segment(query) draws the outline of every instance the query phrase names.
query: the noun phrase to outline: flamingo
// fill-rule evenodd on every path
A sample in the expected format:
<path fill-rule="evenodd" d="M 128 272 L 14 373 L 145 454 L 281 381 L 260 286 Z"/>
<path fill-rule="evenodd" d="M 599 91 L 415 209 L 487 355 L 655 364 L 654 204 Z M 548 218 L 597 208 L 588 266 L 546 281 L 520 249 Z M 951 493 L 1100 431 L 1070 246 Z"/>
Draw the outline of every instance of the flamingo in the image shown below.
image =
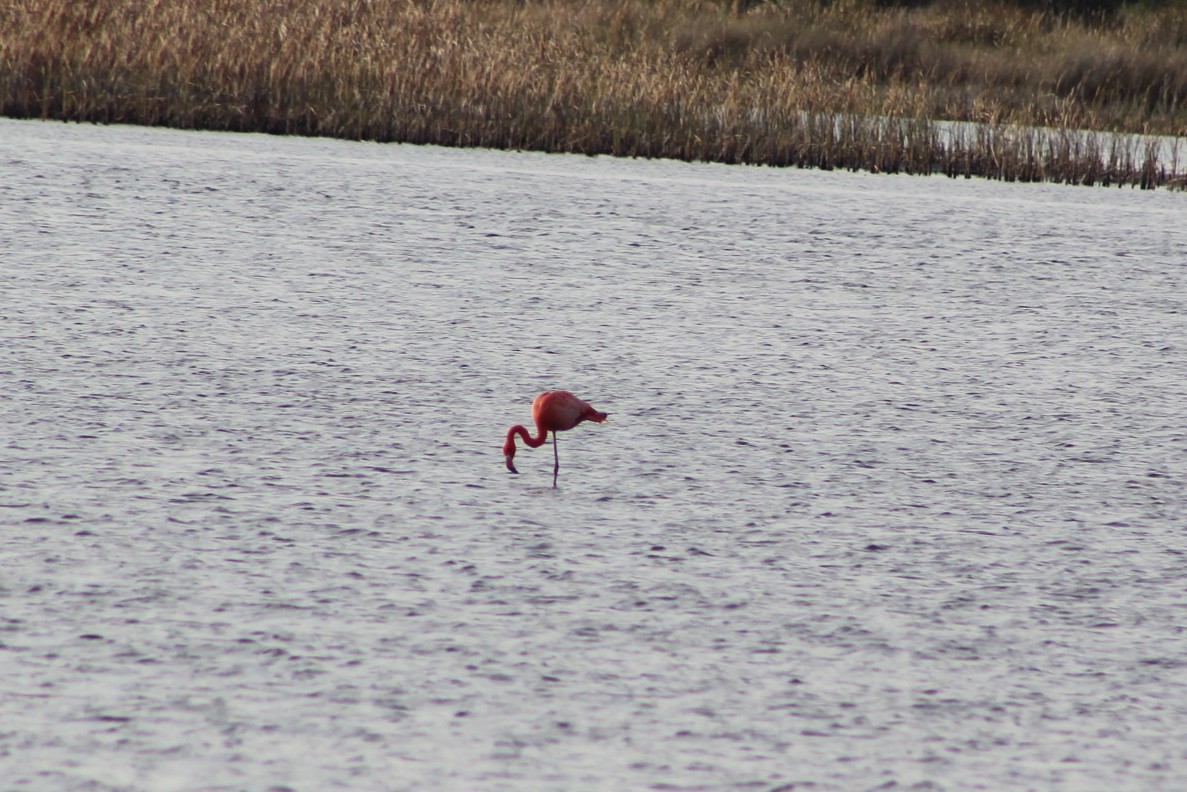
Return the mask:
<path fill-rule="evenodd" d="M 514 425 L 508 430 L 503 448 L 507 469 L 512 473 L 518 473 L 513 461 L 516 452 L 515 437 L 517 433 L 530 448 L 537 448 L 545 443 L 549 432 L 553 432 L 554 460 L 553 485 L 555 489 L 559 470 L 559 459 L 556 443 L 556 433 L 571 429 L 586 420 L 601 423 L 607 420 L 607 413 L 597 411 L 588 403 L 578 398 L 568 391 L 550 390 L 539 394 L 532 402 L 532 416 L 538 431 L 537 437 L 532 437 L 523 425 Z"/>

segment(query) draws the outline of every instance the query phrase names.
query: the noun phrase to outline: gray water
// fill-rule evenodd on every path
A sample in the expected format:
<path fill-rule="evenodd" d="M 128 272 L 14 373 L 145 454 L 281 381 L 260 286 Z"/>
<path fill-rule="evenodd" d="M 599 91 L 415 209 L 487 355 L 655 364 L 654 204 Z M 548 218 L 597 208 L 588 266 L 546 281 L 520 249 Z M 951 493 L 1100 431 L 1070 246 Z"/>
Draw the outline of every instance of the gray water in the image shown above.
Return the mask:
<path fill-rule="evenodd" d="M 1187 197 L 1172 193 L 732 167 L 28 122 L 0 123 L 0 787 L 41 790 L 544 790 L 1181 789 L 1187 786 L 1187 428 Z M 506 473 L 499 448 L 509 425 L 528 422 L 531 397 L 546 388 L 568 388 L 612 417 L 560 435 L 560 487 L 551 488 L 552 449 L 520 449 L 518 477 Z"/>

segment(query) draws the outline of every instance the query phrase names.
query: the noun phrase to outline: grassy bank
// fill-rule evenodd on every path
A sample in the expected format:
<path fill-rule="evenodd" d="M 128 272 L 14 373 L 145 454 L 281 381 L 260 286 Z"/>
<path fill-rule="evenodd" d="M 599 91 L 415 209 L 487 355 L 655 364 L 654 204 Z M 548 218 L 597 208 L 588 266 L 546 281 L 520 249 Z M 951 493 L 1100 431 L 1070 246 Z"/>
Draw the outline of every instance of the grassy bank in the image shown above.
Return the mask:
<path fill-rule="evenodd" d="M 1181 182 L 1184 165 L 1144 139 L 1106 133 L 1187 136 L 1187 3 L 1087 17 L 958 0 L 911 8 L 884 8 L 862 0 L 797 0 L 755 4 L 698 0 L 253 0 L 0 0 L 0 114 L 14 116 L 428 143 L 718 161 L 1142 186 Z M 940 119 L 979 122 L 975 130 L 936 125 Z"/>

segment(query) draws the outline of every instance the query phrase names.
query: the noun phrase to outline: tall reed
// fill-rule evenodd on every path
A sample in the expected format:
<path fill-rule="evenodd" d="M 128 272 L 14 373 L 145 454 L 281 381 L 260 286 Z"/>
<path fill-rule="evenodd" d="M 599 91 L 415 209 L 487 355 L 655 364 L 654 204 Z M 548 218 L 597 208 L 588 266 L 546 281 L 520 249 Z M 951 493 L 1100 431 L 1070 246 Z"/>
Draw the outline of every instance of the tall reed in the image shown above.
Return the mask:
<path fill-rule="evenodd" d="M 763 164 L 1151 187 L 1182 182 L 1184 177 L 1157 146 L 1109 132 L 1187 135 L 1187 9 L 1178 4 L 1158 13 L 1129 11 L 1107 26 L 997 4 L 951 2 L 917 9 L 881 9 L 864 0 L 796 0 L 756 5 L 690 0 L 104 0 L 0 0 L 0 114 L 17 116 L 428 143 Z M 972 127 L 936 123 L 940 119 L 978 123 Z"/>

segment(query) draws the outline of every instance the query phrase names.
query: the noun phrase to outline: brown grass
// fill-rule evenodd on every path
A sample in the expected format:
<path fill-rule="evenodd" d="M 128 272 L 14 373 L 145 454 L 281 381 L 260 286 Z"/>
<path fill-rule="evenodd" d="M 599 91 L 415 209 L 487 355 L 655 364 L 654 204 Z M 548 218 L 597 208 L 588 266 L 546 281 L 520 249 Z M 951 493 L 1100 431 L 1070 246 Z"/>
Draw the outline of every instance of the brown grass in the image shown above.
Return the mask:
<path fill-rule="evenodd" d="M 863 0 L 798 0 L 754 5 L 694 0 L 269 0 L 0 0 L 0 114 L 15 116 L 426 143 L 766 164 L 1150 187 L 1183 180 L 1177 164 L 1141 138 L 1112 136 L 1108 132 L 1187 135 L 1187 5 L 1174 4 L 1155 12 L 1127 10 L 1095 24 L 1003 4 L 950 1 L 914 9 L 881 9 Z M 979 122 L 980 126 L 947 130 L 938 119 Z"/>

